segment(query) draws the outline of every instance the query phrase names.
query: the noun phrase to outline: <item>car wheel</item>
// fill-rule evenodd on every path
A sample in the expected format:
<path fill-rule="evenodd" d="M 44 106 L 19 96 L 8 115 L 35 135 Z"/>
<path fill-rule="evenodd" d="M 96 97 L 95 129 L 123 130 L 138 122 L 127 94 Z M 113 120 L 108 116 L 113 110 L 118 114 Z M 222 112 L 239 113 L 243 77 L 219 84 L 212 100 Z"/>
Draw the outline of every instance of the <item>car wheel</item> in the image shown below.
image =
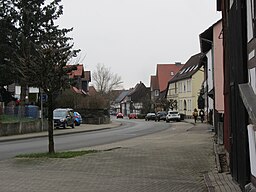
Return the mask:
<path fill-rule="evenodd" d="M 80 123 L 76 121 L 75 122 L 75 126 L 80 126 L 81 123 Z"/>
<path fill-rule="evenodd" d="M 167 120 L 166 119 L 166 123 L 169 123 L 171 121 Z"/>

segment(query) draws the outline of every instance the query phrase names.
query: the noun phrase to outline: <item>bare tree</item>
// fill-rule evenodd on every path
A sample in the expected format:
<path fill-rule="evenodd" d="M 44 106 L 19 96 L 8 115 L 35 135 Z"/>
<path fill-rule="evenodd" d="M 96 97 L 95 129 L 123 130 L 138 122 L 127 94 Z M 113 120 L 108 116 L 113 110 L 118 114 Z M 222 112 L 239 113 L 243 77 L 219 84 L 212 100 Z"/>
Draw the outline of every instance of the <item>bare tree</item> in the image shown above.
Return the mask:
<path fill-rule="evenodd" d="M 94 71 L 92 77 L 94 81 L 97 91 L 101 94 L 107 94 L 111 91 L 117 88 L 121 87 L 121 85 L 123 82 L 120 76 L 111 72 L 110 68 L 108 68 L 103 64 L 98 63 L 96 69 L 96 71 Z"/>

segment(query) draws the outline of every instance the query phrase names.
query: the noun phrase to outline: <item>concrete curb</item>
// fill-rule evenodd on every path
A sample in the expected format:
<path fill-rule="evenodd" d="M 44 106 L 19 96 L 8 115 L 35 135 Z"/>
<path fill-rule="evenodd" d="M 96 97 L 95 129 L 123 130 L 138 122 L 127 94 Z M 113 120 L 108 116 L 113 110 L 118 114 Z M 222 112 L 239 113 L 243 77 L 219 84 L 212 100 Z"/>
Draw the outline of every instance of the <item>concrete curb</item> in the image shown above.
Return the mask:
<path fill-rule="evenodd" d="M 28 139 L 37 138 L 48 137 L 48 132 L 46 131 L 42 132 L 32 133 L 19 135 L 7 136 L 1 136 L 0 139 L 0 143 L 3 142 L 15 141 L 20 140 L 24 140 Z M 71 134 L 83 133 L 86 132 L 90 132 L 101 131 L 110 129 L 119 127 L 123 124 L 121 123 L 119 123 L 110 127 L 105 127 L 92 129 L 82 130 L 70 129 L 72 131 L 68 132 L 56 132 L 55 131 L 54 136 L 66 135 Z"/>

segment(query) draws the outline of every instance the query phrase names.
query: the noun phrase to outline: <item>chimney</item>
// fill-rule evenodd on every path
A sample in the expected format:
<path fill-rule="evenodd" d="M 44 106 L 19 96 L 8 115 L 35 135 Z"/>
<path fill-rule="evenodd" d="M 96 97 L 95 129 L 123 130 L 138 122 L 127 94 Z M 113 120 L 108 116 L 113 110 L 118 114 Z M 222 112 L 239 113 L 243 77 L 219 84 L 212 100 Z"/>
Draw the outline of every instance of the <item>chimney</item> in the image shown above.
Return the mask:
<path fill-rule="evenodd" d="M 175 65 L 181 65 L 181 62 L 175 62 Z"/>

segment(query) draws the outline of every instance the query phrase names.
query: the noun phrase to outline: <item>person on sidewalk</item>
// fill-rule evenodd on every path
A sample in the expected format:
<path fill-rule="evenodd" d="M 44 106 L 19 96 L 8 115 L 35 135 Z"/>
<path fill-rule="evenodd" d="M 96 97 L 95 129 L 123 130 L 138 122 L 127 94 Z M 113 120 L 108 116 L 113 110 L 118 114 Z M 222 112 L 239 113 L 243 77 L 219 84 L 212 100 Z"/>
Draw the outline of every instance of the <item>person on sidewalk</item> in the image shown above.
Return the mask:
<path fill-rule="evenodd" d="M 198 115 L 198 110 L 195 108 L 192 115 L 193 115 L 194 119 L 195 124 L 196 123 Z"/>
<path fill-rule="evenodd" d="M 201 117 L 201 121 L 203 124 L 205 114 L 203 109 L 200 109 L 199 113 L 200 119 Z"/>

